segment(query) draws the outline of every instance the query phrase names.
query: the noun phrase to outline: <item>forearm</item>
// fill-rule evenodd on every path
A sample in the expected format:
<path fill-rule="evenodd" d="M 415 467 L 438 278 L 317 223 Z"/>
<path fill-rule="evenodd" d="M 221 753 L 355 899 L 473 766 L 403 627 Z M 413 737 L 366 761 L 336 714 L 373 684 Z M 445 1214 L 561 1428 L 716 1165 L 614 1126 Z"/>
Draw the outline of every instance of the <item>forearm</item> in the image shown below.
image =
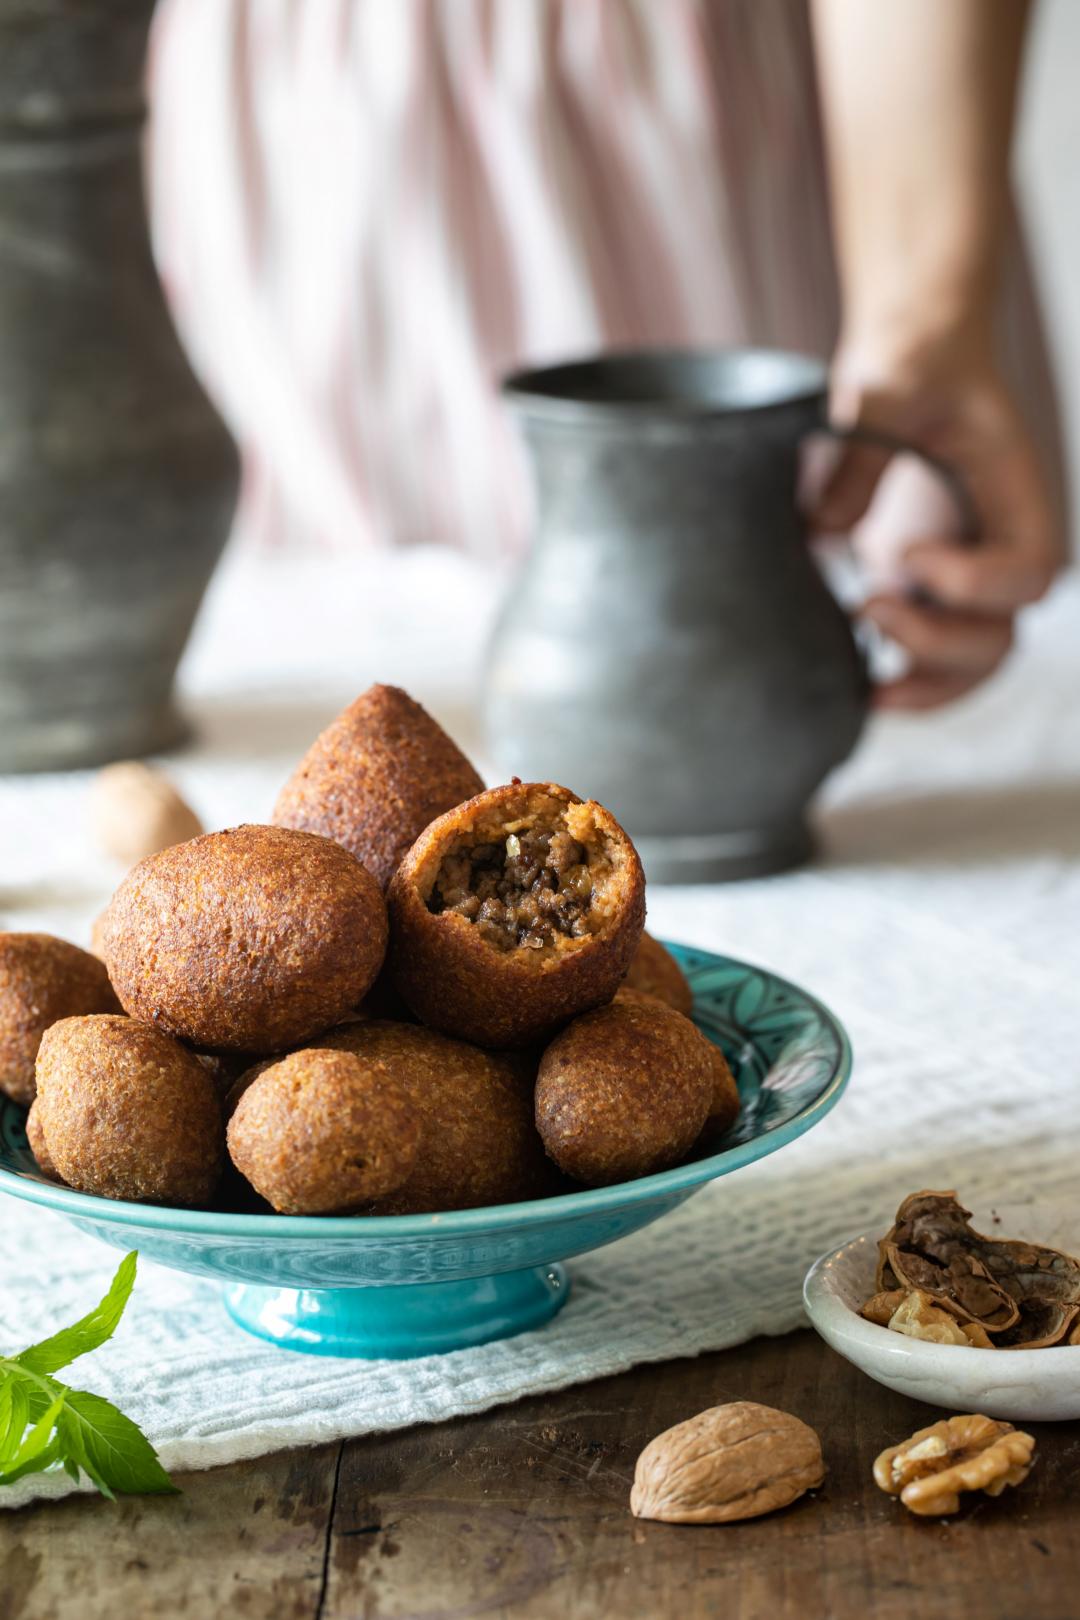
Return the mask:
<path fill-rule="evenodd" d="M 960 342 L 989 350 L 991 322 L 1008 207 L 1008 164 L 1029 0 L 812 0 L 843 310 L 842 349 L 870 354 L 885 363 L 903 362 L 910 352 L 949 335 L 950 347 Z"/>

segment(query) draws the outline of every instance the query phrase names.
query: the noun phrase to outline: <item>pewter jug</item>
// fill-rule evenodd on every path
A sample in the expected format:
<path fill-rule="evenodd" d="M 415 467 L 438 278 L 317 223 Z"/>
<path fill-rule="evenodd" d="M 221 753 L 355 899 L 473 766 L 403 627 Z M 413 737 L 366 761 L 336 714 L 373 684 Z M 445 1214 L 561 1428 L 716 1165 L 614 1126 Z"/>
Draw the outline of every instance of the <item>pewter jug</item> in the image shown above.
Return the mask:
<path fill-rule="evenodd" d="M 762 349 L 722 352 L 624 354 L 515 374 L 504 384 L 534 467 L 537 510 L 535 544 L 497 624 L 488 660 L 484 714 L 489 754 L 506 775 L 556 780 L 609 806 L 634 837 L 654 881 L 703 881 L 762 874 L 805 860 L 810 848 L 806 806 L 827 773 L 850 753 L 863 726 L 869 683 L 847 617 L 828 589 L 812 556 L 795 497 L 801 444 L 824 425 L 826 368 L 812 358 Z"/>
<path fill-rule="evenodd" d="M 0 770 L 40 770 L 87 764 L 168 747 L 185 733 L 172 699 L 173 675 L 208 580 L 225 543 L 239 479 L 235 447 L 191 371 L 172 325 L 152 262 L 142 186 L 143 65 L 152 0 L 100 0 L 81 5 L 0 1 Z"/>

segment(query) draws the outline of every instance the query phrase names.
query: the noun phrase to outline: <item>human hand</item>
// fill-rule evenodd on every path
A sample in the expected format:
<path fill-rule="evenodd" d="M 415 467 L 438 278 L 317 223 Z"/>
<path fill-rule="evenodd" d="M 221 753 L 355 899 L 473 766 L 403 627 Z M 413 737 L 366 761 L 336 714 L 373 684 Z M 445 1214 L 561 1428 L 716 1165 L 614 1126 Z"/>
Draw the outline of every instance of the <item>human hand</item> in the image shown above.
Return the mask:
<path fill-rule="evenodd" d="M 896 588 L 878 592 L 863 606 L 862 614 L 907 651 L 911 661 L 907 674 L 876 688 L 875 701 L 879 708 L 922 710 L 959 698 L 998 668 L 1011 646 L 1016 611 L 1045 593 L 1064 559 L 1061 527 L 1037 453 L 1015 403 L 987 351 L 954 338 L 896 360 L 873 355 L 865 346 L 841 346 L 832 370 L 831 414 L 837 425 L 862 427 L 899 439 L 950 469 L 965 488 L 979 528 L 974 545 L 937 523 L 903 549 Z M 847 533 L 866 512 L 892 452 L 873 444 L 847 442 L 818 500 L 813 523 L 822 532 Z"/>

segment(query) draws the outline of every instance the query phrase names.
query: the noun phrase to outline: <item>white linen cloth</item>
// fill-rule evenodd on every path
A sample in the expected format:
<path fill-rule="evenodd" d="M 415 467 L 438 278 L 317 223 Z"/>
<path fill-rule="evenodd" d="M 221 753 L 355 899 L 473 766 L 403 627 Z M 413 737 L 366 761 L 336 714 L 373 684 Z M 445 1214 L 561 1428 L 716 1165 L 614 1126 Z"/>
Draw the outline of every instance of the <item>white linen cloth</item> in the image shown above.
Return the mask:
<path fill-rule="evenodd" d="M 216 1284 L 145 1263 L 115 1340 L 72 1368 L 70 1380 L 108 1396 L 143 1426 L 170 1470 L 202 1468 L 284 1447 L 447 1418 L 651 1361 L 701 1352 L 801 1325 L 800 1280 L 815 1255 L 857 1230 L 886 1224 L 901 1196 L 920 1186 L 957 1187 L 962 1197 L 1069 1196 L 1077 1183 L 1080 1049 L 1080 582 L 1072 578 L 1024 620 L 1018 655 L 982 693 L 937 716 L 875 722 L 856 759 L 832 781 L 822 816 L 824 857 L 802 872 L 736 886 L 650 890 L 650 928 L 661 936 L 754 959 L 800 981 L 830 1003 L 853 1035 L 856 1071 L 846 1097 L 822 1125 L 782 1152 L 713 1185 L 645 1232 L 572 1263 L 573 1296 L 546 1329 L 468 1351 L 404 1363 L 366 1363 L 289 1354 L 254 1341 L 228 1320 Z M 497 583 L 452 553 L 253 560 L 239 550 L 219 573 L 184 670 L 184 689 L 199 741 L 168 766 L 210 827 L 266 817 L 278 787 L 316 730 L 372 679 L 403 683 L 469 746 L 476 740 L 471 701 Z M 85 812 L 86 774 L 0 779 L 0 916 L 8 927 L 49 929 L 81 942 L 119 875 L 93 847 Z M 0 1354 L 12 1352 L 80 1315 L 100 1296 L 119 1258 L 57 1217 L 11 1198 L 0 1198 Z M 7 1507 L 74 1488 L 66 1475 L 32 1477 L 0 1495 Z"/>

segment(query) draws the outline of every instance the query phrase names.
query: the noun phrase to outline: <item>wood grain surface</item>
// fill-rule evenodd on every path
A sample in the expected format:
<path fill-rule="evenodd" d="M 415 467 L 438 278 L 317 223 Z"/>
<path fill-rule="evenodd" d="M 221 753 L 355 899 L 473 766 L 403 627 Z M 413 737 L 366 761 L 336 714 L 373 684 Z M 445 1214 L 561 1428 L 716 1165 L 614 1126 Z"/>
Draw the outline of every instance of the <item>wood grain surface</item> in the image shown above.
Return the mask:
<path fill-rule="evenodd" d="M 918 1521 L 873 1485 L 870 1465 L 879 1450 L 941 1414 L 871 1384 L 807 1332 L 697 1359 L 650 1367 L 450 1423 L 283 1454 L 181 1478 L 183 1497 L 104 1502 L 86 1497 L 0 1516 L 0 1620 L 135 1620 L 142 1616 L 188 1616 L 200 1620 L 464 1620 L 475 1615 L 530 1620 L 693 1620 L 716 1616 L 753 1620 L 937 1620 L 1018 1620 L 1031 1615 L 1063 1620 L 1080 1614 L 1080 1424 L 1031 1426 L 1038 1440 L 1037 1464 L 1027 1483 L 997 1500 L 978 1498 L 951 1521 Z M 635 1521 L 626 1505 L 636 1455 L 657 1431 L 707 1406 L 745 1397 L 790 1410 L 814 1426 L 822 1437 L 829 1472 L 824 1488 L 777 1515 L 732 1526 L 671 1526 Z"/>

